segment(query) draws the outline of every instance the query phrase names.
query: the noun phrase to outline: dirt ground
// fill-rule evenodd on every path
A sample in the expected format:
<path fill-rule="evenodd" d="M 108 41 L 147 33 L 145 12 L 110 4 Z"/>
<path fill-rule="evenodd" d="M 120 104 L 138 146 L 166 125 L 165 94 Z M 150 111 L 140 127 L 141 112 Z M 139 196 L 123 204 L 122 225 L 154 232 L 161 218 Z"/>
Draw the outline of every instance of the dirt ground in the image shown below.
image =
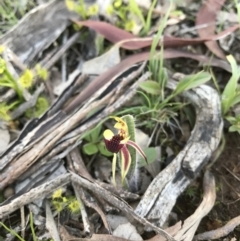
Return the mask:
<path fill-rule="evenodd" d="M 240 138 L 239 134 L 235 133 L 226 133 L 226 145 L 222 153 L 211 169 L 215 177 L 216 183 L 216 190 L 217 196 L 215 204 L 213 208 L 207 216 L 202 220 L 198 230 L 199 233 L 214 230 L 223 226 L 229 221 L 234 218 L 240 215 L 240 161 Z M 179 196 L 178 202 L 174 210 L 178 215 L 181 220 L 185 219 L 193 213 L 200 203 L 202 194 L 202 177 L 199 177 L 186 191 L 180 198 Z M 222 241 L 239 240 L 240 234 L 240 227 L 238 226 L 227 236 L 221 239 L 217 239 Z M 193 196 L 189 196 L 188 191 L 190 189 L 195 190 Z"/>

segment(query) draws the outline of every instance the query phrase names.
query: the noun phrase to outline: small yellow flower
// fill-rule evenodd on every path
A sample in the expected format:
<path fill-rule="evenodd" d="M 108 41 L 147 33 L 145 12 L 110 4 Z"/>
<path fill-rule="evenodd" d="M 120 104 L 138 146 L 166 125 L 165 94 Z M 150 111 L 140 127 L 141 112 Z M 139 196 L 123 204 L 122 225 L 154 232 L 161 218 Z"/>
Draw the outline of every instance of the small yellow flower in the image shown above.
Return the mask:
<path fill-rule="evenodd" d="M 106 8 L 106 12 L 108 15 L 112 15 L 114 13 L 114 9 L 112 5 L 110 5 Z"/>
<path fill-rule="evenodd" d="M 63 210 L 64 206 L 62 202 L 56 201 L 54 201 L 52 202 L 54 207 L 57 211 L 57 212 L 61 212 Z"/>
<path fill-rule="evenodd" d="M 116 9 L 121 7 L 122 5 L 122 0 L 115 0 L 113 3 L 114 8 L 116 8 Z"/>
<path fill-rule="evenodd" d="M 4 70 L 5 72 L 6 67 L 6 63 L 4 59 L 0 57 L 0 74 L 3 74 Z"/>
<path fill-rule="evenodd" d="M 124 29 L 128 31 L 132 31 L 136 24 L 133 20 L 129 20 L 131 21 L 127 21 L 124 26 Z"/>
<path fill-rule="evenodd" d="M 40 116 L 48 109 L 49 105 L 48 100 L 45 98 L 40 96 L 38 99 L 35 108 L 36 106 L 35 117 L 39 117 Z"/>
<path fill-rule="evenodd" d="M 89 6 L 89 8 L 87 10 L 87 15 L 89 16 L 93 16 L 98 14 L 99 10 L 99 8 L 97 4 L 93 4 L 95 5 Z"/>
<path fill-rule="evenodd" d="M 62 191 L 64 191 L 60 188 L 55 191 L 54 192 L 52 195 L 52 199 L 57 199 L 62 197 Z"/>
<path fill-rule="evenodd" d="M 69 204 L 68 207 L 73 214 L 77 214 L 80 213 L 80 205 L 77 199 L 73 199 Z"/>
<path fill-rule="evenodd" d="M 47 69 L 44 68 L 39 65 L 41 64 L 38 64 L 35 66 L 37 74 L 42 80 L 47 80 L 48 76 L 48 72 Z"/>
<path fill-rule="evenodd" d="M 19 82 L 23 88 L 28 88 L 32 86 L 34 76 L 31 70 L 29 69 L 27 69 L 22 75 L 19 80 Z"/>

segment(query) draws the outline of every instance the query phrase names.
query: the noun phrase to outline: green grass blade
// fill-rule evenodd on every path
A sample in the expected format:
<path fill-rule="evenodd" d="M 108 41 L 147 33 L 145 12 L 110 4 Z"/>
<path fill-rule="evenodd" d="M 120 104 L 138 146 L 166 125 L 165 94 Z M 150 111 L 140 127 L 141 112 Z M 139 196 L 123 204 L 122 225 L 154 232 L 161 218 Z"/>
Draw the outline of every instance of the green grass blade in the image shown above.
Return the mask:
<path fill-rule="evenodd" d="M 240 69 L 237 64 L 236 61 L 232 55 L 230 55 L 226 57 L 230 63 L 232 70 L 232 75 L 225 88 L 223 92 L 221 97 L 222 101 L 222 108 L 223 114 L 226 114 L 231 106 L 233 105 L 233 101 L 235 97 L 237 88 L 238 86 L 238 81 L 240 77 Z"/>
<path fill-rule="evenodd" d="M 211 79 L 211 75 L 209 73 L 205 72 L 199 72 L 199 73 L 192 75 L 187 76 L 180 81 L 173 93 L 175 95 L 176 95 L 183 92 L 184 91 L 194 88 L 201 85 L 205 83 Z"/>

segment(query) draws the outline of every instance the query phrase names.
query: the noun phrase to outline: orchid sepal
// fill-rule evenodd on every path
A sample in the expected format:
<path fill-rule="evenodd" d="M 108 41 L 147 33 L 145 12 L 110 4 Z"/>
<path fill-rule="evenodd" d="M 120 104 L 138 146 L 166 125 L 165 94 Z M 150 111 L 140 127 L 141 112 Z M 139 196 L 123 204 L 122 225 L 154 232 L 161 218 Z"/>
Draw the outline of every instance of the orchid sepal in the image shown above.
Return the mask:
<path fill-rule="evenodd" d="M 121 152 L 121 171 L 122 183 L 123 183 L 127 175 L 130 168 L 131 162 L 131 156 L 128 149 L 126 145 L 124 146 L 123 147 L 120 152 Z"/>
<path fill-rule="evenodd" d="M 147 158 L 145 154 L 139 145 L 138 145 L 134 142 L 130 140 L 127 142 L 127 145 L 132 146 L 143 158 L 146 162 L 148 164 Z"/>

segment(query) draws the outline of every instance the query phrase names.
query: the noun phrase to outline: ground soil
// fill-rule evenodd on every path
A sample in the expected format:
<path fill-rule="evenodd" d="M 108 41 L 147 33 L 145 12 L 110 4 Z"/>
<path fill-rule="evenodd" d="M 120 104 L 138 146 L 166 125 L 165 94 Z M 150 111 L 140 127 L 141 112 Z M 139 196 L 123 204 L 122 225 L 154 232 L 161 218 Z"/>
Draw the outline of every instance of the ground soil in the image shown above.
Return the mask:
<path fill-rule="evenodd" d="M 219 228 L 226 224 L 230 220 L 240 215 L 240 144 L 240 138 L 239 134 L 235 133 L 226 133 L 226 145 L 222 153 L 211 169 L 216 179 L 216 186 L 217 198 L 214 206 L 210 213 L 203 219 L 198 229 L 198 233 L 209 231 Z M 200 176 L 189 188 L 197 191 L 195 193 L 193 196 L 189 196 L 188 188 L 185 193 L 179 197 L 177 204 L 173 211 L 177 213 L 180 220 L 184 220 L 192 214 L 201 202 L 202 188 L 202 176 Z M 226 237 L 218 240 L 222 240 L 220 241 L 240 240 L 240 225 L 235 230 Z"/>

